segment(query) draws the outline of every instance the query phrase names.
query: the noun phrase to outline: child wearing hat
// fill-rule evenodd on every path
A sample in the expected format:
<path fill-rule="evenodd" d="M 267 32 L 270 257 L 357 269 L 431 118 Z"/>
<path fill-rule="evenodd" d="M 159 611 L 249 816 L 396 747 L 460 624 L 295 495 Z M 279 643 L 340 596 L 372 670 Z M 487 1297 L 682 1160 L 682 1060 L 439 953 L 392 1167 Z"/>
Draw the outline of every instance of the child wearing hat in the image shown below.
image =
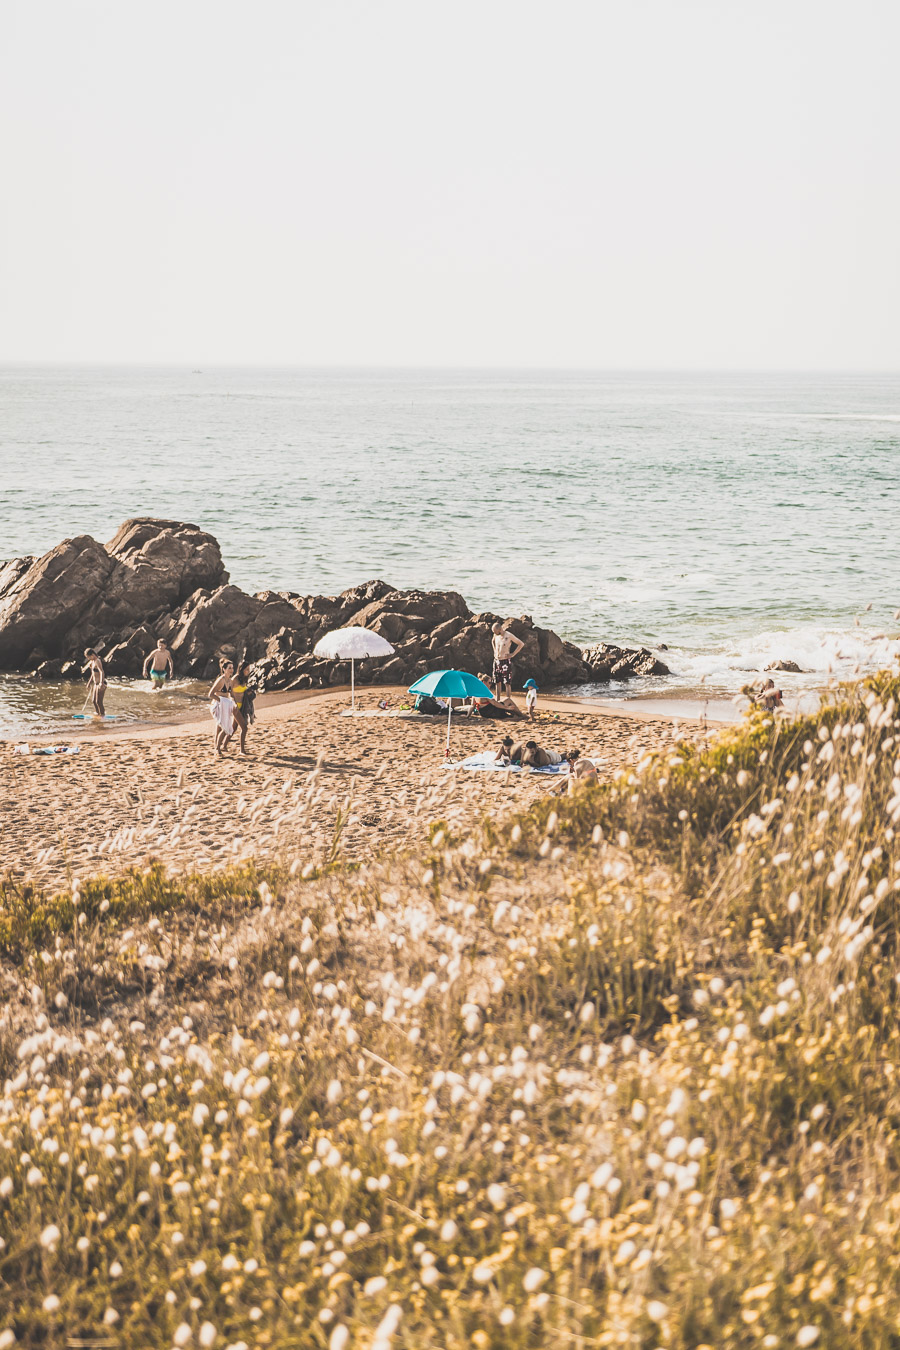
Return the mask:
<path fill-rule="evenodd" d="M 525 683 L 524 688 L 526 692 L 526 707 L 528 714 L 530 720 L 534 721 L 536 716 L 536 709 L 538 688 L 534 679 L 530 678 Z"/>

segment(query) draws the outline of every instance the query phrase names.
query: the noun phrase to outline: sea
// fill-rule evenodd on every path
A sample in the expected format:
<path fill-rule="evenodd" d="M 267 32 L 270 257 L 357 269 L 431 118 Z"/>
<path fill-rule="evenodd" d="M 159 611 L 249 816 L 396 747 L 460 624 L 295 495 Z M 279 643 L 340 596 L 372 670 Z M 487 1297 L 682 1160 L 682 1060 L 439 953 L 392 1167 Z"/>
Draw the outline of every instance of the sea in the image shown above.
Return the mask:
<path fill-rule="evenodd" d="M 832 683 L 894 662 L 900 649 L 900 373 L 680 373 L 529 370 L 142 368 L 124 367 L 0 368 L 0 558 L 43 553 L 64 538 L 86 533 L 106 541 L 129 516 L 151 515 L 193 522 L 217 536 L 234 584 L 251 591 L 267 588 L 330 594 L 377 576 L 394 586 L 458 590 L 473 609 L 531 617 L 581 645 L 601 641 L 658 648 L 672 675 L 566 691 L 588 697 L 728 703 L 773 661 L 794 661 L 803 673 L 776 677 L 788 700 L 809 697 Z M 79 688 L 43 687 L 22 678 L 0 677 L 0 737 L 78 729 Z M 109 712 L 123 721 L 155 717 L 174 699 L 199 693 L 187 684 L 161 697 L 122 683 L 109 691 Z"/>

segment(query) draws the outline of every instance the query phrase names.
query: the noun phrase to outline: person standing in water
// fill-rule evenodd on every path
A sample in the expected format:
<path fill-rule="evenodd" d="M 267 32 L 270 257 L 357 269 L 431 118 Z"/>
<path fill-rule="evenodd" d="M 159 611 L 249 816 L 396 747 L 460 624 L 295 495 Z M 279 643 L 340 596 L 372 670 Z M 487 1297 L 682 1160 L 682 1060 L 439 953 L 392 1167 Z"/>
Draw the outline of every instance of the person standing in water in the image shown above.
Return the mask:
<path fill-rule="evenodd" d="M 210 711 L 216 725 L 215 740 L 215 751 L 218 756 L 222 755 L 235 730 L 235 703 L 232 692 L 234 673 L 234 664 L 230 659 L 222 657 L 220 661 L 220 674 L 209 690 L 209 696 L 211 700 Z"/>
<path fill-rule="evenodd" d="M 105 716 L 104 696 L 107 688 L 107 681 L 102 661 L 95 649 L 85 649 L 84 655 L 86 664 L 82 669 L 82 673 L 90 673 L 88 684 L 88 689 L 95 714 L 101 717 Z"/>
<path fill-rule="evenodd" d="M 172 655 L 164 638 L 159 638 L 155 649 L 145 660 L 143 668 L 143 677 L 147 679 L 148 673 L 154 691 L 158 691 L 163 688 L 167 679 L 174 677 L 174 664 Z"/>
<path fill-rule="evenodd" d="M 496 697 L 499 699 L 503 690 L 509 698 L 512 694 L 512 661 L 516 655 L 524 646 L 523 642 L 513 634 L 504 629 L 503 624 L 498 621 L 493 624 L 492 629 L 493 669 L 492 674 Z"/>

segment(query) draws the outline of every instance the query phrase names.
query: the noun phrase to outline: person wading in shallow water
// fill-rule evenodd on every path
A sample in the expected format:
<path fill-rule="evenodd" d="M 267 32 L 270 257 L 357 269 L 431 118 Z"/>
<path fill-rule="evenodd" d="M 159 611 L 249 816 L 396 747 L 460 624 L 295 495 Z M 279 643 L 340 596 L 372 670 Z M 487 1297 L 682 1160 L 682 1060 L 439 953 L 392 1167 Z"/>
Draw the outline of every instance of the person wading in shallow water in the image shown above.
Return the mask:
<path fill-rule="evenodd" d="M 107 681 L 102 661 L 95 649 L 86 649 L 84 653 L 86 664 L 82 669 L 82 673 L 90 672 L 88 688 L 95 714 L 101 717 L 105 716 L 104 696 L 107 688 Z"/>
<path fill-rule="evenodd" d="M 149 676 L 154 691 L 162 690 L 167 679 L 174 677 L 174 664 L 172 656 L 165 639 L 159 638 L 155 650 L 146 658 L 143 668 L 143 675 L 145 679 Z"/>
<path fill-rule="evenodd" d="M 512 661 L 519 651 L 524 647 L 524 643 L 514 635 L 504 629 L 503 624 L 498 621 L 492 625 L 493 670 L 492 677 L 497 698 L 499 699 L 503 690 L 509 698 L 512 693 Z"/>

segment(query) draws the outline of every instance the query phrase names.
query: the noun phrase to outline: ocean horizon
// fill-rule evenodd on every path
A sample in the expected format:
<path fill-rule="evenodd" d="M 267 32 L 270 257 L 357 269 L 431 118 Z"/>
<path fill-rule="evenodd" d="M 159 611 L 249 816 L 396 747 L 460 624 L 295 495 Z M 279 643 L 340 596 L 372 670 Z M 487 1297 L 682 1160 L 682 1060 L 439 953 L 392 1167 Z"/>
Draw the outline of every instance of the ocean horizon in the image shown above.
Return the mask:
<path fill-rule="evenodd" d="M 86 532 L 104 541 L 127 517 L 149 515 L 191 521 L 217 537 L 233 582 L 243 588 L 331 594 L 377 576 L 399 588 L 458 590 L 472 607 L 531 617 L 577 643 L 665 646 L 672 677 L 631 683 L 629 693 L 728 697 L 772 661 L 795 661 L 805 674 L 784 679 L 796 691 L 890 663 L 897 653 L 900 570 L 900 372 L 687 372 L 478 369 L 331 369 L 7 365 L 0 368 L 3 558 L 44 552 L 64 538 Z"/>

